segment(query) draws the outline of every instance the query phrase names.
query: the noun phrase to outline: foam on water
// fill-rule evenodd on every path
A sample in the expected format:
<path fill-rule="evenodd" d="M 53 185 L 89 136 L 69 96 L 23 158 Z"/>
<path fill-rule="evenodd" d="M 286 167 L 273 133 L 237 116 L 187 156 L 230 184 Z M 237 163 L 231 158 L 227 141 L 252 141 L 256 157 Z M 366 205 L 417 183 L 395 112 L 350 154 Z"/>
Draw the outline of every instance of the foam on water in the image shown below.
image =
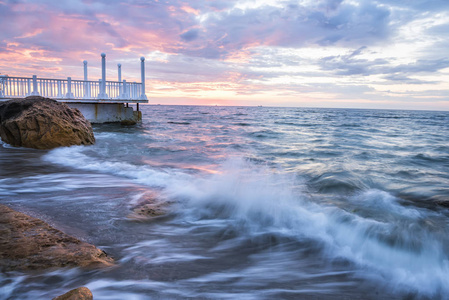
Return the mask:
<path fill-rule="evenodd" d="M 37 175 L 19 178 L 0 179 L 0 186 L 5 187 L 0 189 L 0 195 L 10 195 L 40 193 L 45 193 L 63 191 L 67 191 L 79 189 L 101 187 L 124 187 L 133 185 L 131 181 L 126 181 L 122 179 L 118 180 L 118 179 L 110 176 L 98 174 L 82 174 L 78 175 L 60 173 L 56 174 Z"/>
<path fill-rule="evenodd" d="M 44 274 L 34 273 L 30 273 L 25 275 L 17 272 L 9 273 L 8 276 L 0 273 L 0 299 L 19 299 L 24 300 L 31 299 L 29 300 L 40 299 L 51 299 L 67 292 L 72 284 L 79 284 L 77 281 L 77 277 L 81 275 L 84 271 L 77 268 L 67 269 L 63 269 L 51 271 Z M 53 282 L 53 289 L 49 290 L 48 288 L 42 286 L 35 282 L 43 279 L 48 282 Z M 20 297 L 17 297 L 16 290 L 21 287 L 25 286 L 31 293 L 21 293 Z M 15 274 L 17 276 L 10 276 Z"/>
<path fill-rule="evenodd" d="M 135 165 L 125 162 L 92 159 L 84 153 L 85 147 L 72 147 L 53 150 L 44 158 L 48 161 L 84 170 L 110 174 L 127 178 L 139 184 L 163 188 L 164 197 L 178 201 L 180 207 L 175 222 L 186 223 L 193 227 L 200 227 L 208 222 L 219 228 L 226 226 L 234 226 L 240 237 L 254 239 L 267 234 L 299 241 L 314 241 L 321 245 L 323 258 L 329 261 L 342 258 L 352 263 L 360 270 L 364 270 L 367 275 L 357 275 L 381 280 L 392 288 L 402 292 L 412 291 L 427 296 L 436 296 L 445 297 L 449 295 L 449 266 L 447 254 L 448 246 L 447 236 L 426 220 L 430 218 L 439 218 L 438 214 L 420 208 L 402 205 L 400 200 L 386 192 L 370 189 L 347 198 L 348 206 L 322 205 L 315 203 L 311 197 L 301 190 L 301 186 L 292 176 L 240 158 L 227 160 L 215 175 L 194 176 L 179 170 L 156 168 L 147 165 Z M 161 262 L 169 260 L 194 260 L 202 257 L 188 255 L 180 256 L 176 251 L 163 256 L 155 257 L 154 262 Z M 145 252 L 145 247 L 154 246 L 143 243 L 127 248 L 131 257 L 138 257 Z"/>
<path fill-rule="evenodd" d="M 192 222 L 205 219 L 226 218 L 232 219 L 234 224 L 238 224 L 240 233 L 255 236 L 268 232 L 301 240 L 304 239 L 317 240 L 324 244 L 327 260 L 342 257 L 357 264 L 361 268 L 377 272 L 396 288 L 403 290 L 411 289 L 426 295 L 447 294 L 449 290 L 449 269 L 448 258 L 445 252 L 447 245 L 447 237 L 437 230 L 433 233 L 432 226 L 426 226 L 425 219 L 439 216 L 434 213 L 400 205 L 397 198 L 383 191 L 369 190 L 356 196 L 352 200 L 358 199 L 358 204 L 366 211 L 351 212 L 335 207 L 324 207 L 312 202 L 302 193 L 294 193 L 290 182 L 278 174 L 273 174 L 270 170 L 253 166 L 241 160 L 228 163 L 220 174 L 207 178 L 202 178 L 186 183 L 182 186 L 171 186 L 167 188 L 169 194 L 176 198 L 188 199 L 191 210 L 187 212 L 186 218 Z M 375 211 L 370 215 L 369 210 Z"/>
<path fill-rule="evenodd" d="M 86 150 L 83 146 L 71 146 L 73 147 L 59 148 L 51 151 L 43 157 L 43 160 L 65 166 L 73 167 L 77 169 L 95 172 L 110 174 L 130 179 L 136 183 L 154 187 L 165 187 L 171 183 L 174 180 L 182 179 L 186 180 L 186 174 L 172 170 L 158 170 L 146 165 L 135 165 L 122 161 L 113 161 L 105 159 L 94 159 L 83 152 Z"/>

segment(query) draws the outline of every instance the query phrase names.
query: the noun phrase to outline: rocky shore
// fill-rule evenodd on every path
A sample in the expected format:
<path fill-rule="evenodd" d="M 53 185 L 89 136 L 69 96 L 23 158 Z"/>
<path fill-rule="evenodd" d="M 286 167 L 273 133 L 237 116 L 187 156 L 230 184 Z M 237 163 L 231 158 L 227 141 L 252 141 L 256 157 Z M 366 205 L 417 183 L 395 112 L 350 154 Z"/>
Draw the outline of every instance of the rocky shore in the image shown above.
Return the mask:
<path fill-rule="evenodd" d="M 52 227 L 43 221 L 13 210 L 6 206 L 0 204 L 0 272 L 18 270 L 22 271 L 66 267 L 79 267 L 86 268 L 107 267 L 113 265 L 113 260 L 103 251 L 90 244 L 83 242 L 60 231 Z"/>
<path fill-rule="evenodd" d="M 52 227 L 43 221 L 14 210 L 0 203 L 0 272 L 20 271 L 25 272 L 29 271 L 76 267 L 87 269 L 108 267 L 114 264 L 114 260 L 103 251 L 90 244 L 84 242 Z M 95 143 L 95 139 L 91 125 L 84 117 L 79 110 L 71 108 L 65 104 L 50 99 L 37 96 L 33 96 L 23 99 L 17 99 L 0 102 L 0 137 L 4 142 L 14 146 L 41 149 L 50 149 L 63 146 L 80 145 L 90 145 Z M 93 299 L 91 291 L 85 287 L 80 287 L 55 298 L 59 300 L 72 300 Z"/>

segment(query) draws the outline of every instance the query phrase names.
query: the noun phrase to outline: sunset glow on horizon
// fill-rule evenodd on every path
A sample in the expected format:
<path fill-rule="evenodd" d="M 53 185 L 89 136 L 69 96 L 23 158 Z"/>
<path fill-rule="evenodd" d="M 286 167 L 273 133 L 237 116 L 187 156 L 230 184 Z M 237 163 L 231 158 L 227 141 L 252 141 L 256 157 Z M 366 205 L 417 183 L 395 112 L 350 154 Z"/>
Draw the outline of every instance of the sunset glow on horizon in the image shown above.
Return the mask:
<path fill-rule="evenodd" d="M 449 2 L 444 0 L 424 1 L 376 0 L 295 0 L 215 0 L 184 1 L 180 0 L 126 1 L 82 0 L 63 1 L 43 0 L 0 0 L 0 75 L 53 78 L 83 79 L 83 61 L 88 60 L 89 80 L 98 80 L 101 76 L 101 52 L 107 53 L 107 80 L 117 80 L 117 64 L 121 62 L 123 80 L 140 82 L 140 56 L 146 57 L 146 90 L 150 104 L 249 105 L 280 106 L 449 110 Z"/>

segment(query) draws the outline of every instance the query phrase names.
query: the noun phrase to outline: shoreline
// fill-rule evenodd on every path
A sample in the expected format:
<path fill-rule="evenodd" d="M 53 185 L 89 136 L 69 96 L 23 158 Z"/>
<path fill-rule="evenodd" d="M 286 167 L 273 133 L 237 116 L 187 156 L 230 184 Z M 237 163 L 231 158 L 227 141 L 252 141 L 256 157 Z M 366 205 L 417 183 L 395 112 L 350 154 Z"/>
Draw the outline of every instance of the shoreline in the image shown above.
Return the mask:
<path fill-rule="evenodd" d="M 113 259 L 100 249 L 92 245 L 75 238 L 53 227 L 41 220 L 14 210 L 6 205 L 0 204 L 0 271 L 4 272 L 13 271 L 46 270 L 45 269 L 68 267 L 94 268 L 109 267 L 114 264 Z"/>

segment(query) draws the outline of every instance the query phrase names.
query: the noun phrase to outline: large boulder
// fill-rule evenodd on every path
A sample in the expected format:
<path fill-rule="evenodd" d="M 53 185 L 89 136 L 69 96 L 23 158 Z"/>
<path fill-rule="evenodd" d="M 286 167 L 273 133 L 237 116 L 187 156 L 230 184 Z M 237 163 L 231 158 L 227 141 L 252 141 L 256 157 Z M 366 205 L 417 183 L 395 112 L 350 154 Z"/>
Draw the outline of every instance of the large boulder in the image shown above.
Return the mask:
<path fill-rule="evenodd" d="M 54 100 L 37 96 L 31 96 L 24 99 L 16 99 L 3 102 L 0 102 L 0 136 L 3 141 L 14 146 L 42 149 L 50 149 L 61 146 L 82 145 L 90 145 L 96 143 L 91 125 L 84 117 L 78 109 L 73 109 L 64 103 L 60 103 Z"/>
<path fill-rule="evenodd" d="M 60 231 L 50 226 L 43 221 L 13 210 L 6 206 L 0 204 L 0 272 L 18 270 L 31 270 L 52 268 L 59 267 L 77 267 L 92 268 L 110 266 L 113 264 L 113 260 L 103 251 L 90 244 L 83 242 Z"/>

